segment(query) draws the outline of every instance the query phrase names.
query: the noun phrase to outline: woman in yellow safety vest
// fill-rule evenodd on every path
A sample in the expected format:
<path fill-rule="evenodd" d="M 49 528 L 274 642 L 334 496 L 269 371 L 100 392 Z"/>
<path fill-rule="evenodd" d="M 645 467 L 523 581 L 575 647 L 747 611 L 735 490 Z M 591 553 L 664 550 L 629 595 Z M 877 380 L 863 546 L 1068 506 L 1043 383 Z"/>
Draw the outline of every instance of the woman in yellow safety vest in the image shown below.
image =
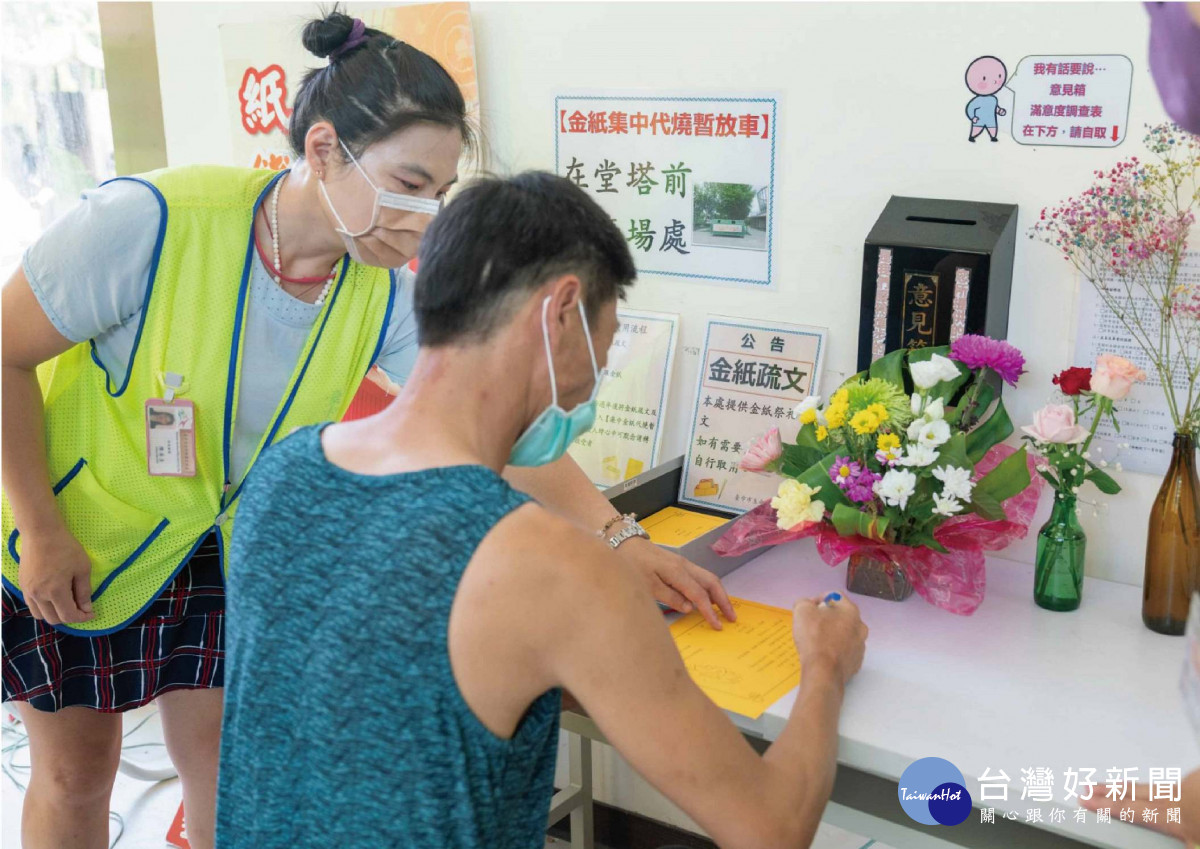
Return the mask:
<path fill-rule="evenodd" d="M 411 307 L 412 275 L 403 270 L 457 176 L 459 160 L 472 139 L 463 96 L 443 67 L 420 51 L 337 11 L 304 27 L 303 45 L 330 64 L 307 74 L 296 95 L 288 132 L 298 163 L 286 173 L 201 166 L 168 169 L 104 183 L 42 235 L 3 289 L 3 699 L 17 702 L 30 739 L 32 769 L 21 828 L 27 849 L 107 846 L 108 804 L 120 755 L 122 712 L 157 700 L 169 754 L 181 776 L 189 839 L 196 848 L 211 846 L 223 691 L 224 559 L 243 482 L 261 453 L 299 426 L 341 417 L 367 371 L 376 365 L 395 382 L 403 382 L 418 349 Z M 621 550 L 644 572 L 658 599 L 679 609 L 729 604 L 713 575 L 636 538 Z M 584 525 L 604 528 L 615 512 L 568 457 L 547 467 L 509 472 L 511 482 Z M 380 587 L 397 596 L 397 613 L 403 615 L 403 587 Z"/>

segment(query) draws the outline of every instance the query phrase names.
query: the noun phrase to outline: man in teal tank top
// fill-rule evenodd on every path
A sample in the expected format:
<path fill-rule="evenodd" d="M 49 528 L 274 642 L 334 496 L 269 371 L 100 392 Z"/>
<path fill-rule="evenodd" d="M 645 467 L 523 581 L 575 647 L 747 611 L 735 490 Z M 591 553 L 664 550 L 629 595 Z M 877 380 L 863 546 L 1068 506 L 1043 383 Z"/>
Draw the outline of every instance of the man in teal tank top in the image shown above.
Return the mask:
<path fill-rule="evenodd" d="M 593 199 L 566 179 L 535 172 L 470 186 L 438 216 L 422 243 L 415 302 L 421 349 L 405 389 L 385 411 L 365 420 L 299 430 L 265 454 L 244 494 L 231 552 L 225 710 L 219 788 L 217 844 L 224 849 L 418 847 L 433 849 L 535 849 L 542 846 L 552 788 L 562 689 L 577 697 L 623 757 L 726 847 L 797 847 L 809 845 L 833 785 L 837 718 L 845 685 L 861 665 L 866 629 L 851 601 L 797 600 L 794 633 L 804 672 L 792 719 L 765 757 L 751 749 L 724 714 L 691 682 L 641 574 L 601 539 L 518 492 L 500 475 L 508 467 L 549 465 L 592 423 L 597 383 L 617 325 L 616 305 L 636 273 L 622 233 Z"/>

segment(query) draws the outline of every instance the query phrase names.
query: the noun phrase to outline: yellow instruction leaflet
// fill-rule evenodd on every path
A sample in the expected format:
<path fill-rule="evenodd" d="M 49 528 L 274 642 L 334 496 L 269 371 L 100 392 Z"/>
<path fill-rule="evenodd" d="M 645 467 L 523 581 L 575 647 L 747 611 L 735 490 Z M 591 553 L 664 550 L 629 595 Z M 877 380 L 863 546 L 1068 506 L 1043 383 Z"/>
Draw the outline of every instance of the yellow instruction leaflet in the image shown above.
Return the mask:
<path fill-rule="evenodd" d="M 691 678 L 719 707 L 754 719 L 800 683 L 801 669 L 792 634 L 792 611 L 735 598 L 730 598 L 738 617 L 736 622 L 723 622 L 723 631 L 713 630 L 695 610 L 673 623 L 670 630 Z"/>
<path fill-rule="evenodd" d="M 652 542 L 663 545 L 678 547 L 729 521 L 727 517 L 713 516 L 672 506 L 659 511 L 639 522 L 648 533 Z"/>

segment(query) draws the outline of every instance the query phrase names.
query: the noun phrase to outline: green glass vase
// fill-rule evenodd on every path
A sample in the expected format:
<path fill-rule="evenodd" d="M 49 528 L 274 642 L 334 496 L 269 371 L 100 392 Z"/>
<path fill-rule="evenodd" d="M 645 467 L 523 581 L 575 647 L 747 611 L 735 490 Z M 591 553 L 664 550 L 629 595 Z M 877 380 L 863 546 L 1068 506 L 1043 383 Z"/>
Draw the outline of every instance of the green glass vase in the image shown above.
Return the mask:
<path fill-rule="evenodd" d="M 1078 520 L 1075 494 L 1056 491 L 1051 516 L 1038 533 L 1034 594 L 1035 603 L 1042 608 L 1058 611 L 1067 611 L 1079 608 L 1083 583 L 1086 537 Z"/>

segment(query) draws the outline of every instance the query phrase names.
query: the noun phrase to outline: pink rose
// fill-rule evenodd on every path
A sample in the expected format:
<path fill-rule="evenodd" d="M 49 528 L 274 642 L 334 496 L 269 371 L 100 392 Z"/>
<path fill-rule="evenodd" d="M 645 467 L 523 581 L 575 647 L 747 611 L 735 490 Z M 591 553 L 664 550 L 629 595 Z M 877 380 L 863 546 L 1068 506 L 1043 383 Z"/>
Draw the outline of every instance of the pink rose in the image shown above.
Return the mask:
<path fill-rule="evenodd" d="M 1052 405 L 1045 407 L 1035 413 L 1033 426 L 1024 426 L 1022 430 L 1042 443 L 1077 444 L 1087 440 L 1088 431 L 1076 423 L 1075 415 L 1071 405 Z"/>
<path fill-rule="evenodd" d="M 771 428 L 752 445 L 743 457 L 740 463 L 740 468 L 745 471 L 764 473 L 767 467 L 779 459 L 782 453 L 782 445 L 778 428 Z"/>
<path fill-rule="evenodd" d="M 1146 373 L 1127 359 L 1112 354 L 1101 354 L 1092 375 L 1091 389 L 1095 394 L 1107 397 L 1115 401 L 1123 400 L 1130 391 L 1134 382 L 1145 381 Z"/>

